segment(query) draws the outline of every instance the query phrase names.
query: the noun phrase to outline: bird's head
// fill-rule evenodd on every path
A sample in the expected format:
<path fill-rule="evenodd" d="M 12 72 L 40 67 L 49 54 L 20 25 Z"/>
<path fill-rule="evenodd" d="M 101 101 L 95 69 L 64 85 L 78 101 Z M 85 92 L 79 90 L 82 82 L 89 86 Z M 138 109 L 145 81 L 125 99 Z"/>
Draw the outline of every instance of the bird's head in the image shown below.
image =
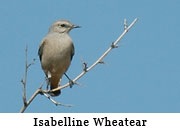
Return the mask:
<path fill-rule="evenodd" d="M 49 31 L 52 32 L 65 33 L 69 33 L 70 31 L 71 30 L 75 28 L 80 28 L 80 26 L 75 25 L 70 22 L 66 20 L 58 20 L 60 21 L 56 21 L 56 22 L 51 25 L 53 26 L 51 26 Z"/>

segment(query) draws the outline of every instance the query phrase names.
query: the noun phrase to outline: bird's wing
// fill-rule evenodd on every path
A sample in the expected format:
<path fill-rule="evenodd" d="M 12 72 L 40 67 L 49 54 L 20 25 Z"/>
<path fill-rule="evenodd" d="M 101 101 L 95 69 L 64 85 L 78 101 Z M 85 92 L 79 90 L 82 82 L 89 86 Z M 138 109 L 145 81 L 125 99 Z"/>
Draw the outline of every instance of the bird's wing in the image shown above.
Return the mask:
<path fill-rule="evenodd" d="M 71 61 L 75 53 L 75 49 L 73 44 L 72 42 L 72 46 L 71 55 Z"/>
<path fill-rule="evenodd" d="M 41 62 L 43 51 L 43 50 L 45 43 L 46 40 L 43 40 L 39 47 L 38 54 Z"/>

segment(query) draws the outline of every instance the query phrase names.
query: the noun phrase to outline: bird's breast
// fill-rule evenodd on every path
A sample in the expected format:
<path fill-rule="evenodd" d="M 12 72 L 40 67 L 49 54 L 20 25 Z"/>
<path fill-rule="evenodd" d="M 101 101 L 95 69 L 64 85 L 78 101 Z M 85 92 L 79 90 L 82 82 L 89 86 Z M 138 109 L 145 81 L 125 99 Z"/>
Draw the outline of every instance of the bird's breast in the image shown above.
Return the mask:
<path fill-rule="evenodd" d="M 60 71 L 60 69 L 65 72 L 69 66 L 71 61 L 72 45 L 73 47 L 72 42 L 69 36 L 65 35 L 67 36 L 60 36 L 48 37 L 46 44 L 43 50 L 42 62 L 44 69 L 45 69 L 49 71 L 55 72 Z"/>

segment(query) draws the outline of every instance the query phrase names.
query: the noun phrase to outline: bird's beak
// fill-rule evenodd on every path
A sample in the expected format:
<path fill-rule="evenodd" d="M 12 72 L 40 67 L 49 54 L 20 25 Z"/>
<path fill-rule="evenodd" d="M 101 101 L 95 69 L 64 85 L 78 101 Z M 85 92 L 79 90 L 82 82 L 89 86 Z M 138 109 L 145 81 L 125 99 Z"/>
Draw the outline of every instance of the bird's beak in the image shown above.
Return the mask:
<path fill-rule="evenodd" d="M 81 26 L 75 25 L 73 25 L 72 28 L 81 28 Z"/>

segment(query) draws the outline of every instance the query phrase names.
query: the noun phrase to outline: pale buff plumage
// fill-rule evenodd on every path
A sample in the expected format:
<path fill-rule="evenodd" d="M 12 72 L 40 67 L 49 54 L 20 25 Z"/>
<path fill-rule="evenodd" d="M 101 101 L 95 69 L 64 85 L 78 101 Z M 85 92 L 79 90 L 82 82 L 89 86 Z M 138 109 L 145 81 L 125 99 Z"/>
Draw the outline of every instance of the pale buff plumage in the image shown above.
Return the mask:
<path fill-rule="evenodd" d="M 72 58 L 74 54 L 74 46 L 72 40 L 69 35 L 70 30 L 74 28 L 78 28 L 80 26 L 76 26 L 72 24 L 68 21 L 64 20 L 59 20 L 52 24 L 52 25 L 49 30 L 48 34 L 44 37 L 40 45 L 38 53 L 40 58 L 42 68 L 44 72 L 49 80 L 50 85 L 50 89 L 58 88 L 60 80 L 61 79 L 63 75 L 67 70 L 70 65 Z M 57 91 L 50 94 L 52 96 L 57 96 L 61 93 L 60 90 Z"/>

